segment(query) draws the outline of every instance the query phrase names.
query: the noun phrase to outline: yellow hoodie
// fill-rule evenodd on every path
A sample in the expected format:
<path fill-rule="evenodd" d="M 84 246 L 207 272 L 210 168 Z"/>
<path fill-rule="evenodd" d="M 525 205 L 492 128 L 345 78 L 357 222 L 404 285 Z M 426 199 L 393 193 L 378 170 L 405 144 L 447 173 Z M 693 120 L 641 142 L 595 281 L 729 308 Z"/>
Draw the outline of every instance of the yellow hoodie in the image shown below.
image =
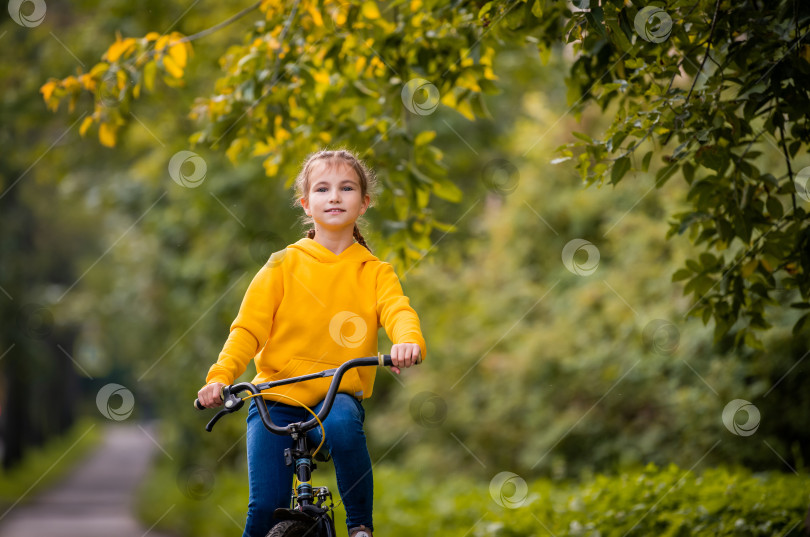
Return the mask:
<path fill-rule="evenodd" d="M 377 329 L 382 326 L 393 343 L 415 343 L 420 346 L 422 359 L 426 356 L 426 348 L 417 314 L 410 306 L 392 266 L 380 260 L 356 242 L 337 255 L 311 238 L 304 238 L 271 256 L 250 283 L 219 359 L 209 370 L 205 383 L 219 382 L 230 384 L 245 371 L 248 361 L 254 357 L 257 373 L 252 382 L 257 383 L 304 375 L 335 367 L 353 358 L 378 355 Z M 271 392 L 290 396 L 309 406 L 317 404 L 326 394 L 331 378 L 324 378 L 278 387 Z M 348 370 L 341 383 L 339 391 L 363 399 L 371 396 L 376 373 L 374 366 Z M 289 399 L 270 396 L 264 398 L 294 404 Z"/>

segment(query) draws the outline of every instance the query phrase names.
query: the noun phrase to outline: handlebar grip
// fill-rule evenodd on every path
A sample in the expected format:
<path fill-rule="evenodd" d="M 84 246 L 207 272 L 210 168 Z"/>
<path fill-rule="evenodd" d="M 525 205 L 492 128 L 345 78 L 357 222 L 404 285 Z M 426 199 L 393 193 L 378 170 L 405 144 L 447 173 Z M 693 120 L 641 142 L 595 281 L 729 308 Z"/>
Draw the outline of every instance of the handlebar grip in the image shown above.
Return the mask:
<path fill-rule="evenodd" d="M 194 403 L 194 407 L 198 410 L 205 410 L 206 408 L 201 403 L 198 398 L 195 398 Z"/>

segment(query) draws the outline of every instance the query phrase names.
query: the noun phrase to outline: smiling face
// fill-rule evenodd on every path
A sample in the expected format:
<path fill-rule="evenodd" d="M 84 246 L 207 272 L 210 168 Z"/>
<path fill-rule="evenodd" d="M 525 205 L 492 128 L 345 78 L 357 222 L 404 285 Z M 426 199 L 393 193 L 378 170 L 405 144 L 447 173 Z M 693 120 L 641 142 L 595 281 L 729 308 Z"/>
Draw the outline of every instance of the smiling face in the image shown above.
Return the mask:
<path fill-rule="evenodd" d="M 360 182 L 353 168 L 342 163 L 330 163 L 322 160 L 314 164 L 309 179 L 309 186 L 306 194 L 300 201 L 307 215 L 315 221 L 316 229 L 327 229 L 331 231 L 352 230 L 355 222 L 367 209 L 371 198 L 363 194 Z"/>

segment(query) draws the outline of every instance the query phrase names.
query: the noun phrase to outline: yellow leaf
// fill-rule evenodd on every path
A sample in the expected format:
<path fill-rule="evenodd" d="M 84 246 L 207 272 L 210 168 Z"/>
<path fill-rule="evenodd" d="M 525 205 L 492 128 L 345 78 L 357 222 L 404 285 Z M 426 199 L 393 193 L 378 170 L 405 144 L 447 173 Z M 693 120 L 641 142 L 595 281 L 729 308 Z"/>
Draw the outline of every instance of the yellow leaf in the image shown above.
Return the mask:
<path fill-rule="evenodd" d="M 91 116 L 87 116 L 83 121 L 81 126 L 80 127 L 79 131 L 81 136 L 84 137 L 88 128 L 92 125 L 93 121 L 93 117 Z"/>
<path fill-rule="evenodd" d="M 97 86 L 96 81 L 90 73 L 87 73 L 80 75 L 78 79 L 79 81 L 85 89 L 91 92 L 94 92 Z"/>
<path fill-rule="evenodd" d="M 331 142 L 332 138 L 332 137 L 329 133 L 325 131 L 321 131 L 318 136 L 323 142 L 327 144 Z"/>
<path fill-rule="evenodd" d="M 465 117 L 471 121 L 475 119 L 474 113 L 471 106 L 469 100 L 465 100 L 458 102 L 455 109 Z"/>
<path fill-rule="evenodd" d="M 355 69 L 358 74 L 360 74 L 363 70 L 366 64 L 366 58 L 362 56 L 358 57 L 355 63 Z"/>
<path fill-rule="evenodd" d="M 187 60 L 187 51 L 184 43 L 178 43 L 180 44 L 175 44 L 170 47 L 168 52 L 172 59 L 178 67 L 182 69 L 186 66 Z"/>
<path fill-rule="evenodd" d="M 101 123 L 99 126 L 99 139 L 101 144 L 107 147 L 114 147 L 116 142 L 116 130 L 114 126 L 108 123 Z"/>
<path fill-rule="evenodd" d="M 469 71 L 465 71 L 458 77 L 456 81 L 457 85 L 463 88 L 473 91 L 478 92 L 482 92 L 473 73 Z"/>
<path fill-rule="evenodd" d="M 260 10 L 266 13 L 268 20 L 277 13 L 284 10 L 283 2 L 280 0 L 263 0 L 260 6 Z"/>
<path fill-rule="evenodd" d="M 380 17 L 380 13 L 376 2 L 372 1 L 368 1 L 363 3 L 361 10 L 362 16 L 368 19 L 372 20 L 376 19 Z"/>
<path fill-rule="evenodd" d="M 56 87 L 58 81 L 52 79 L 47 82 L 41 86 L 40 91 L 43 95 L 43 99 L 47 102 L 50 98 L 52 94 Z"/>
<path fill-rule="evenodd" d="M 118 40 L 109 47 L 106 54 L 106 59 L 110 62 L 116 62 L 121 56 L 129 53 L 134 47 L 136 43 L 134 38 L 129 38 L 122 40 Z"/>
<path fill-rule="evenodd" d="M 805 45 L 801 47 L 800 55 L 806 62 L 810 62 L 810 45 Z"/>
<path fill-rule="evenodd" d="M 62 85 L 66 91 L 66 92 L 71 93 L 81 90 L 81 85 L 77 79 L 73 76 L 69 76 L 62 81 Z"/>
<path fill-rule="evenodd" d="M 307 6 L 307 10 L 310 14 L 312 18 L 314 24 L 318 27 L 323 27 L 323 20 L 320 12 L 311 4 Z"/>
<path fill-rule="evenodd" d="M 263 165 L 265 172 L 268 177 L 273 177 L 278 173 L 279 167 L 274 157 L 269 157 L 263 161 Z"/>
<path fill-rule="evenodd" d="M 183 69 L 177 65 L 171 56 L 168 55 L 163 57 L 163 63 L 165 70 L 175 78 L 180 79 L 183 77 Z"/>
<path fill-rule="evenodd" d="M 152 32 L 147 33 L 144 38 L 148 41 L 152 41 L 157 40 L 160 36 L 161 35 L 157 32 L 152 31 Z"/>
<path fill-rule="evenodd" d="M 170 37 L 166 35 L 160 37 L 157 41 L 155 45 L 155 50 L 158 51 L 162 51 L 167 45 L 169 43 Z"/>
<path fill-rule="evenodd" d="M 153 91 L 154 87 L 154 82 L 157 70 L 157 66 L 154 61 L 150 61 L 144 66 L 143 73 L 143 78 L 144 84 L 147 90 Z"/>
<path fill-rule="evenodd" d="M 323 71 L 315 71 L 312 73 L 314 80 L 315 78 L 316 83 L 323 85 L 329 85 L 330 81 L 329 74 Z"/>
<path fill-rule="evenodd" d="M 421 9 L 422 5 L 422 0 L 411 0 L 410 5 L 410 9 L 411 13 L 415 13 L 419 11 Z"/>

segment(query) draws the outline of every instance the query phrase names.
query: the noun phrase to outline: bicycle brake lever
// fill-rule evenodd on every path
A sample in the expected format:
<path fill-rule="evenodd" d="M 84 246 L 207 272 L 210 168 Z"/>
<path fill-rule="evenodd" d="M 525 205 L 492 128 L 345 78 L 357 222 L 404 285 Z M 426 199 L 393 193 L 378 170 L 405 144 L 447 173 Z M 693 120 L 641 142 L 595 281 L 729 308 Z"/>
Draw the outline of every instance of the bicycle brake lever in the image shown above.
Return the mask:
<path fill-rule="evenodd" d="M 231 393 L 224 387 L 221 394 L 223 396 L 224 408 L 217 413 L 209 422 L 205 427 L 206 431 L 211 432 L 217 421 L 225 415 L 239 410 L 244 404 L 244 400 Z"/>
<path fill-rule="evenodd" d="M 208 423 L 205 428 L 206 431 L 211 432 L 214 426 L 218 420 L 226 414 L 231 412 L 227 409 L 223 409 L 216 414 Z"/>

